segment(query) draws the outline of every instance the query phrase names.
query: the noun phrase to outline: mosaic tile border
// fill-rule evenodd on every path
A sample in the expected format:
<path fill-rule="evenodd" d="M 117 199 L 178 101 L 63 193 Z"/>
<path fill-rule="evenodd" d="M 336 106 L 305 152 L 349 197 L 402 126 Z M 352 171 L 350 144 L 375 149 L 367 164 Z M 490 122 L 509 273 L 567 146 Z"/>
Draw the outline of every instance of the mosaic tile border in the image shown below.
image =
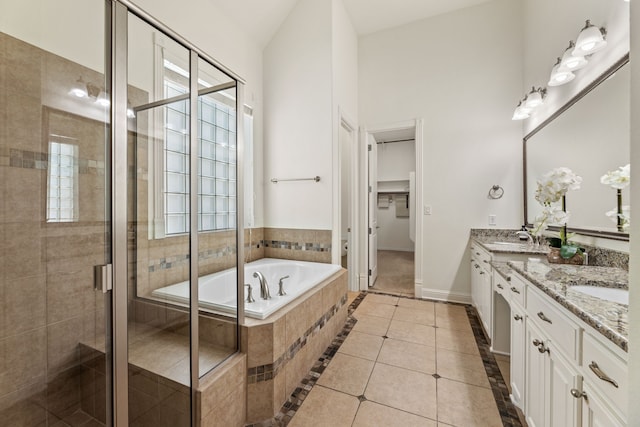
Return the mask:
<path fill-rule="evenodd" d="M 153 272 L 189 264 L 190 255 L 186 254 L 184 255 L 178 255 L 170 257 L 157 259 L 153 260 L 149 260 L 148 267 L 148 272 Z M 210 249 L 205 251 L 199 252 L 198 257 L 199 261 L 202 261 L 210 259 L 221 258 L 227 256 L 231 256 L 236 254 L 236 246 L 228 246 L 220 249 Z"/>
<path fill-rule="evenodd" d="M 507 427 L 522 427 L 522 425 L 515 406 L 511 401 L 509 391 L 493 354 L 490 350 L 490 346 L 485 336 L 475 308 L 468 304 L 465 309 L 475 337 L 477 346 L 479 350 L 491 388 L 495 400 L 504 426 Z"/>
<path fill-rule="evenodd" d="M 261 240 L 265 248 L 280 249 L 287 249 L 304 251 L 321 252 L 331 252 L 331 244 L 310 243 L 296 242 L 287 241 L 271 240 Z"/>
<path fill-rule="evenodd" d="M 18 168 L 40 170 L 44 170 L 48 169 L 49 159 L 49 154 L 45 152 L 37 152 L 10 148 L 8 154 L 3 153 L 0 157 L 0 165 Z M 86 159 L 76 159 L 75 164 L 78 168 L 78 174 L 100 175 L 104 175 L 105 169 L 105 162 L 96 160 Z"/>
<path fill-rule="evenodd" d="M 347 302 L 347 293 L 323 315 L 292 344 L 274 363 L 253 367 L 247 369 L 247 385 L 270 380 L 276 377 L 288 362 L 293 359 L 298 352 L 307 344 L 308 340 L 317 334 L 326 324 Z"/>
<path fill-rule="evenodd" d="M 368 294 L 391 295 L 386 293 L 366 291 L 360 293 L 348 308 L 348 316 L 344 328 L 335 338 L 288 399 L 275 417 L 258 423 L 248 424 L 244 427 L 283 427 L 287 426 L 306 398 L 355 325 L 357 320 L 351 315 Z M 483 362 L 504 427 L 523 427 L 516 410 L 510 399 L 508 390 L 493 354 L 491 353 L 475 310 L 471 305 L 438 301 L 432 301 L 436 303 L 465 306 Z M 405 299 L 418 299 L 413 297 L 393 295 Z"/>

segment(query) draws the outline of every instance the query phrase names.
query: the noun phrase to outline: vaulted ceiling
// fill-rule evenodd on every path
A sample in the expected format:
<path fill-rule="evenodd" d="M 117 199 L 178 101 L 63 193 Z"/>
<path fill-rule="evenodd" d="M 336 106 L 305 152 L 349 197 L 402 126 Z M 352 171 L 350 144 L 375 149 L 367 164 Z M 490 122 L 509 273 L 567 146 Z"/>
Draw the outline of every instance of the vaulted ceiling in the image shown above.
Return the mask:
<path fill-rule="evenodd" d="M 422 19 L 487 2 L 492 0 L 343 0 L 356 31 L 360 36 L 399 26 Z M 249 33 L 256 42 L 262 46 L 266 46 L 298 0 L 210 0 L 225 13 Z"/>

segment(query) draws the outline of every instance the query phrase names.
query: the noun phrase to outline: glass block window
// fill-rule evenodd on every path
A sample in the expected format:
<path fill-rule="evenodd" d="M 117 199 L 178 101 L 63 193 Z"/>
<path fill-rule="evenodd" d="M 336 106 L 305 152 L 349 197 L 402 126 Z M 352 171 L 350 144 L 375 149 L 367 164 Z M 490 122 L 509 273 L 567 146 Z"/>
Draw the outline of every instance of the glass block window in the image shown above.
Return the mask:
<path fill-rule="evenodd" d="M 49 156 L 47 180 L 47 222 L 73 222 L 78 221 L 79 217 L 78 184 L 78 176 L 79 172 L 78 163 L 78 145 L 51 141 L 49 143 Z"/>
<path fill-rule="evenodd" d="M 199 162 L 198 179 L 198 217 L 199 231 L 209 231 L 236 228 L 236 114 L 234 108 L 217 99 L 215 94 L 199 96 L 198 107 Z M 167 105 L 165 113 L 165 144 L 164 153 L 165 169 L 164 178 L 165 198 L 164 202 L 165 214 L 165 235 L 184 233 L 189 231 L 189 147 L 188 122 L 189 118 L 188 101 L 180 101 Z M 165 84 L 165 96 L 168 98 L 186 93 L 186 89 L 175 83 L 167 80 Z"/>

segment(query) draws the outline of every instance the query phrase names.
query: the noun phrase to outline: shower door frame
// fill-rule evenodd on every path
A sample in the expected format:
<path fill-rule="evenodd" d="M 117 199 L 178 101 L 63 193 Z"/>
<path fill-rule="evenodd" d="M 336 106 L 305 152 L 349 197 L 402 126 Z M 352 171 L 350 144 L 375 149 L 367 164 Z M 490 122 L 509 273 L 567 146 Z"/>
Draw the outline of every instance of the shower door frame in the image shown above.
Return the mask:
<path fill-rule="evenodd" d="M 127 237 L 128 231 L 127 205 L 128 201 L 128 120 L 127 116 L 128 90 L 128 17 L 131 13 L 172 38 L 190 51 L 190 147 L 190 171 L 198 171 L 198 151 L 197 112 L 198 88 L 198 58 L 205 60 L 225 73 L 236 81 L 237 137 L 236 198 L 237 292 L 237 335 L 244 320 L 243 293 L 244 269 L 240 268 L 244 257 L 244 175 L 244 114 L 241 113 L 244 105 L 244 79 L 202 51 L 128 0 L 111 0 L 110 44 L 111 52 L 111 181 L 111 207 L 112 229 L 111 233 L 113 274 L 112 307 L 111 318 L 112 358 L 111 362 L 112 382 L 111 394 L 112 412 L 112 424 L 117 427 L 127 426 L 129 421 L 128 406 L 128 245 Z M 197 425 L 195 405 L 199 381 L 198 287 L 192 284 L 199 276 L 198 256 L 190 256 L 190 326 L 191 412 L 191 425 Z M 198 191 L 190 191 L 190 253 L 198 253 Z M 190 173 L 191 190 L 198 188 L 198 173 Z"/>

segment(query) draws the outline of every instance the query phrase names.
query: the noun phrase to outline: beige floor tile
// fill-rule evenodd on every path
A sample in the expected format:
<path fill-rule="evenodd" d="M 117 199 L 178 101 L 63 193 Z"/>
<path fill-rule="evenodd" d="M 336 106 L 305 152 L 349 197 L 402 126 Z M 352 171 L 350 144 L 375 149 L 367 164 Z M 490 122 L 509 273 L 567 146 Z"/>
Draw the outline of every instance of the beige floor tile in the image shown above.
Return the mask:
<path fill-rule="evenodd" d="M 290 427 L 325 427 L 329 426 L 336 427 L 346 427 L 351 426 L 359 406 L 359 400 L 355 397 L 316 385 L 309 394 L 288 425 Z"/>
<path fill-rule="evenodd" d="M 370 427 L 375 426 L 398 427 L 437 427 L 436 421 L 399 410 L 378 404 L 374 402 L 366 401 L 360 405 L 352 427 Z"/>
<path fill-rule="evenodd" d="M 375 316 L 371 316 L 362 314 L 354 314 L 354 317 L 358 320 L 352 330 L 373 335 L 382 336 L 386 335 L 388 329 L 391 322 L 391 319 L 384 318 Z"/>
<path fill-rule="evenodd" d="M 375 303 L 366 300 L 369 297 L 365 297 L 365 299 L 358 307 L 355 311 L 354 314 L 358 319 L 358 315 L 366 315 L 387 318 L 391 319 L 396 309 L 395 305 Z"/>
<path fill-rule="evenodd" d="M 444 349 L 467 354 L 479 355 L 479 351 L 473 334 L 465 332 L 441 328 L 436 328 L 436 346 L 438 349 L 442 348 Z"/>
<path fill-rule="evenodd" d="M 340 353 L 336 353 L 326 369 L 320 377 L 317 384 L 336 390 L 356 396 L 363 394 L 373 368 L 375 362 Z"/>
<path fill-rule="evenodd" d="M 473 355 L 455 352 L 441 348 L 437 348 L 437 373 L 442 377 L 453 380 L 482 387 L 489 388 L 490 384 L 486 374 L 483 362 L 479 355 Z"/>
<path fill-rule="evenodd" d="M 377 359 L 384 340 L 381 336 L 372 335 L 352 330 L 344 342 L 340 347 L 338 352 L 374 361 Z"/>
<path fill-rule="evenodd" d="M 347 305 L 350 305 L 360 294 L 360 292 L 358 291 L 348 291 L 347 294 Z"/>
<path fill-rule="evenodd" d="M 510 375 L 510 359 L 508 356 L 498 355 L 494 355 L 496 361 L 505 383 L 510 393 L 511 392 Z"/>
<path fill-rule="evenodd" d="M 431 419 L 436 419 L 436 380 L 430 375 L 378 363 L 374 369 L 365 392 L 365 397 L 369 400 Z"/>
<path fill-rule="evenodd" d="M 435 325 L 435 319 L 434 312 L 433 308 L 428 306 L 424 309 L 418 309 L 403 307 L 397 307 L 393 317 L 394 320 L 399 320 L 403 321 L 412 322 L 425 325 Z"/>
<path fill-rule="evenodd" d="M 435 313 L 435 303 L 432 301 L 416 299 L 399 298 L 398 303 L 398 307 L 404 307 L 421 310 L 433 310 Z"/>
<path fill-rule="evenodd" d="M 434 375 L 436 371 L 436 348 L 432 347 L 389 338 L 385 340 L 379 355 L 377 362 Z"/>
<path fill-rule="evenodd" d="M 447 304 L 435 304 L 435 324 L 440 328 L 452 329 L 457 330 L 461 330 L 472 333 L 472 329 L 465 309 L 463 306 L 459 306 Z"/>
<path fill-rule="evenodd" d="M 438 421 L 456 426 L 473 427 L 501 427 L 503 424 L 491 390 L 484 388 L 452 381 L 444 378 L 438 379 L 437 389 Z"/>
<path fill-rule="evenodd" d="M 374 294 L 368 293 L 365 299 L 367 302 L 371 302 L 380 304 L 397 305 L 398 303 L 398 297 L 389 295 L 384 295 Z"/>
<path fill-rule="evenodd" d="M 390 338 L 421 344 L 433 347 L 435 346 L 435 327 L 407 322 L 396 320 L 392 320 L 388 330 L 387 335 Z"/>

